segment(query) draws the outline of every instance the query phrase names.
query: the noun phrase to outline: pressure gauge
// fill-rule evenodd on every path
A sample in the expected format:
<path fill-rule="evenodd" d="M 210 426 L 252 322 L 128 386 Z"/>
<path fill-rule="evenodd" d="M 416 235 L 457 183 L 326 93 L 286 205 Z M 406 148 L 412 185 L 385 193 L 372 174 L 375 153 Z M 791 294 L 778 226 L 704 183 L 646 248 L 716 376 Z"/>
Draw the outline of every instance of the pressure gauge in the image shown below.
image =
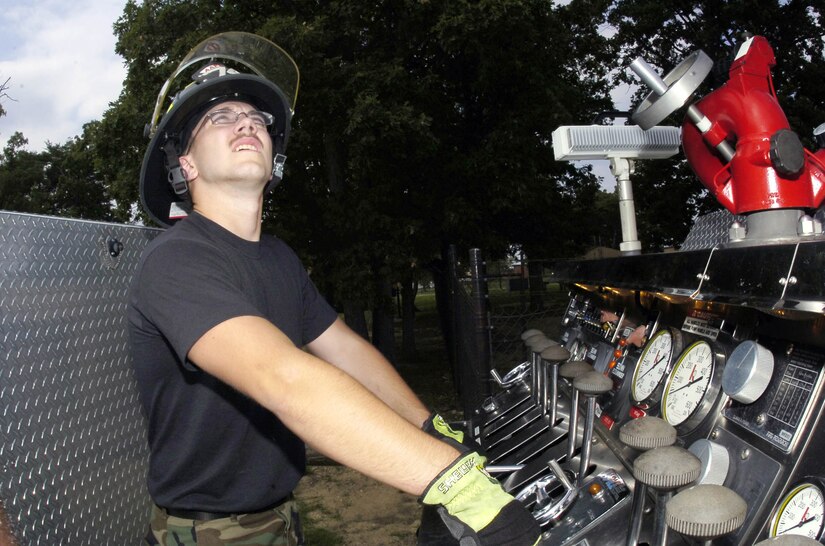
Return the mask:
<path fill-rule="evenodd" d="M 667 380 L 662 399 L 662 417 L 670 424 L 675 426 L 684 422 L 699 408 L 710 386 L 714 371 L 714 355 L 710 344 L 705 341 L 697 341 L 689 346 L 677 360 Z"/>
<path fill-rule="evenodd" d="M 641 402 L 649 398 L 660 384 L 670 368 L 675 342 L 674 335 L 669 329 L 665 328 L 654 334 L 645 346 L 634 371 L 631 388 L 631 395 L 634 401 Z"/>
<path fill-rule="evenodd" d="M 809 482 L 805 482 L 798 485 L 788 492 L 779 505 L 770 527 L 770 537 L 775 537 L 787 534 L 800 535 L 816 540 L 821 537 L 823 528 L 823 518 L 825 514 L 825 497 L 822 490 L 819 486 Z"/>

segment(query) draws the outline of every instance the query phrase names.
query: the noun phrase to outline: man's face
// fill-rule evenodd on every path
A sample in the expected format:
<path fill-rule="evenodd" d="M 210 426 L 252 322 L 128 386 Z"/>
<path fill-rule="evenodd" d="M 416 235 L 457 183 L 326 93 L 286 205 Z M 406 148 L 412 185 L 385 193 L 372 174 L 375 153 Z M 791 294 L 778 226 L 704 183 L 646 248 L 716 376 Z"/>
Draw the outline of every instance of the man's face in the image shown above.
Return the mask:
<path fill-rule="evenodd" d="M 206 112 L 193 131 L 188 152 L 183 158 L 195 168 L 196 173 L 189 173 L 190 179 L 217 182 L 225 181 L 238 182 L 242 181 L 263 185 L 270 179 L 272 170 L 272 142 L 267 129 L 254 114 L 250 116 L 245 114 L 256 111 L 254 107 L 248 103 L 237 101 L 221 102 Z"/>

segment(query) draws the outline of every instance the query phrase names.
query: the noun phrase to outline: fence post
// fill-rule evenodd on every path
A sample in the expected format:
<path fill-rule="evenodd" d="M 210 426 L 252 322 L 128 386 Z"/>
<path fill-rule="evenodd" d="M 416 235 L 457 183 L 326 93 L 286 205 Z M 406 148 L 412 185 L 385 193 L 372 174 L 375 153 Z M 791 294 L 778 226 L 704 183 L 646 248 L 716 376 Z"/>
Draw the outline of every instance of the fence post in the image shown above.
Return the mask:
<path fill-rule="evenodd" d="M 458 291 L 457 251 L 455 245 L 450 244 L 447 249 L 447 256 L 448 286 L 451 336 L 449 342 L 450 358 L 452 367 L 453 377 L 455 387 L 459 394 L 463 393 L 462 380 L 462 369 L 464 365 L 464 360 L 461 356 L 458 348 L 461 341 L 461 329 L 459 323 L 460 313 L 457 289 Z"/>
<path fill-rule="evenodd" d="M 481 403 L 487 397 L 491 395 L 490 381 L 491 345 L 491 338 L 488 293 L 485 264 L 482 258 L 480 249 L 474 247 L 470 252 L 470 264 L 473 307 L 475 314 L 474 320 L 475 340 L 479 360 L 476 364 L 477 375 L 475 380 L 479 388 L 480 398 L 475 404 Z"/>

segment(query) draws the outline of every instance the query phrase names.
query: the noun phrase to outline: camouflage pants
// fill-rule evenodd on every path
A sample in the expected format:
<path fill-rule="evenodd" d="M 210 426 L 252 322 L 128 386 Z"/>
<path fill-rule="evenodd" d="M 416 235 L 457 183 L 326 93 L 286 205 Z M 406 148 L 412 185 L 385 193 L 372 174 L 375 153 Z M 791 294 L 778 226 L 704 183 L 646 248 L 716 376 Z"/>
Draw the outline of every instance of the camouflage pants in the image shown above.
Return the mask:
<path fill-rule="evenodd" d="M 168 515 L 164 509 L 154 505 L 148 534 L 143 544 L 150 546 L 304 546 L 297 506 L 294 500 L 290 500 L 270 510 L 253 514 L 245 514 L 207 521 L 184 519 Z"/>

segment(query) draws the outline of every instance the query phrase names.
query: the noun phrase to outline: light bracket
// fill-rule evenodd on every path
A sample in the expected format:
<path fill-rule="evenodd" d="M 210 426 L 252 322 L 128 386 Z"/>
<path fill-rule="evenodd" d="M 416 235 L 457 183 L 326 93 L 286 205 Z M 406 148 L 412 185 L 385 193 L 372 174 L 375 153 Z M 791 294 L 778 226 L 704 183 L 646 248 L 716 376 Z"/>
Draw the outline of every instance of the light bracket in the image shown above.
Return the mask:
<path fill-rule="evenodd" d="M 635 159 L 660 159 L 672 157 L 679 152 L 681 140 L 681 131 L 680 127 L 658 126 L 645 130 L 636 125 L 616 126 L 588 125 L 590 126 L 560 126 L 551 133 L 555 160 L 594 160 L 618 158 Z"/>
<path fill-rule="evenodd" d="M 637 254 L 641 252 L 641 243 L 638 239 L 635 216 L 635 208 L 630 177 L 634 169 L 634 161 L 640 159 L 662 159 L 672 157 L 679 152 L 681 140 L 681 129 L 677 127 L 657 126 L 644 130 L 637 125 L 613 126 L 589 125 L 591 126 L 561 126 L 551 133 L 555 159 L 571 161 L 584 160 L 610 160 L 612 173 L 616 176 L 623 239 L 619 248 L 625 254 Z"/>

